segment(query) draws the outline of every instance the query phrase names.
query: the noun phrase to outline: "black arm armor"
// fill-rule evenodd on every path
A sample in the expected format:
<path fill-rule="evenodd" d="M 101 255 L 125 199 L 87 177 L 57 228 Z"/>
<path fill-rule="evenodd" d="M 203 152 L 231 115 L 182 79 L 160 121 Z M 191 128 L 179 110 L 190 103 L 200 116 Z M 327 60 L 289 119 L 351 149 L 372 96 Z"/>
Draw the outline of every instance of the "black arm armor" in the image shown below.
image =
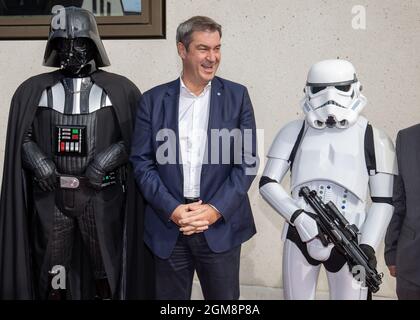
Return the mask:
<path fill-rule="evenodd" d="M 119 141 L 98 154 L 86 170 L 86 176 L 89 180 L 91 184 L 94 188 L 100 189 L 102 184 L 102 180 L 106 173 L 115 169 L 124 164 L 128 162 L 128 154 L 125 145 L 123 141 Z"/>
<path fill-rule="evenodd" d="M 24 168 L 32 171 L 35 176 L 37 181 L 42 189 L 45 191 L 54 189 L 55 181 L 55 170 L 56 168 L 54 162 L 46 156 L 36 143 L 31 139 L 31 128 L 25 135 L 23 141 L 21 152 L 22 152 L 22 163 Z"/>
<path fill-rule="evenodd" d="M 128 161 L 128 154 L 124 142 L 120 141 L 110 146 L 106 149 L 98 154 L 93 161 L 93 165 L 98 168 L 105 172 L 108 172 L 113 170 L 124 164 Z"/>

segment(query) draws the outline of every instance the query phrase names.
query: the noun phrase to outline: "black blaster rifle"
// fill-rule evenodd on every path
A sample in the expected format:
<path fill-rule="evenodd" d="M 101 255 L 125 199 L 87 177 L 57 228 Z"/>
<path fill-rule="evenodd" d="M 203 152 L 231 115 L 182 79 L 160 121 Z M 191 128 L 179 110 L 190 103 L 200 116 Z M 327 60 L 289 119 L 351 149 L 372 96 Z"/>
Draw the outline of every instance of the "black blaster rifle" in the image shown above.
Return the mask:
<path fill-rule="evenodd" d="M 374 293 L 378 291 L 382 281 L 383 273 L 379 274 L 376 269 L 371 267 L 368 263 L 369 259 L 360 247 L 358 243 L 358 234 L 360 233 L 356 225 L 349 223 L 334 204 L 330 201 L 325 205 L 318 196 L 317 192 L 306 187 L 302 187 L 299 193 L 311 207 L 317 215 L 315 218 L 319 227 L 319 238 L 325 246 L 331 242 L 345 257 L 351 270 L 356 266 L 365 271 L 365 285 Z"/>

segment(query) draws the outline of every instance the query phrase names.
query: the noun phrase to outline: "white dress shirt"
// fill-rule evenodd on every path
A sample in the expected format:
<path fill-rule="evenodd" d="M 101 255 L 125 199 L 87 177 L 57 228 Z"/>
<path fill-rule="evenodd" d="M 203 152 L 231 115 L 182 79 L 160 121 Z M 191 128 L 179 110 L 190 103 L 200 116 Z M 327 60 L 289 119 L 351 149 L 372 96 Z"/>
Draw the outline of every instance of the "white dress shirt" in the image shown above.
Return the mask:
<path fill-rule="evenodd" d="M 211 82 L 208 83 L 201 94 L 197 96 L 190 91 L 185 85 L 180 76 L 179 119 L 178 117 L 179 135 L 179 140 L 183 170 L 184 186 L 183 190 L 185 198 L 196 198 L 200 197 L 200 190 L 201 172 L 207 140 L 207 132 L 209 117 L 210 102 Z"/>

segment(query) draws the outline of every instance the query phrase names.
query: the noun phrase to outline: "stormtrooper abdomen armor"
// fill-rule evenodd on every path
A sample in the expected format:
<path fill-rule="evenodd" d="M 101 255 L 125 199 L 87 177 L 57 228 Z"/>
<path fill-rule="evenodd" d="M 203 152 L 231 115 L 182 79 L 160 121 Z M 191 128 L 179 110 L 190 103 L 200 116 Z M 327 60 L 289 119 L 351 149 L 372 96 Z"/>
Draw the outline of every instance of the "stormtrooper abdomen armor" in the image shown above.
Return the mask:
<path fill-rule="evenodd" d="M 292 197 L 298 201 L 302 208 L 306 206 L 305 201 L 298 196 L 300 188 L 306 184 L 311 190 L 315 190 L 325 203 L 331 200 L 339 208 L 349 222 L 356 223 L 359 228 L 364 219 L 364 210 L 369 178 L 365 157 L 365 147 L 364 138 L 367 126 L 367 120 L 360 116 L 356 124 L 345 130 L 330 128 L 328 133 L 324 130 L 319 130 L 308 126 L 299 147 L 292 167 L 291 182 Z"/>

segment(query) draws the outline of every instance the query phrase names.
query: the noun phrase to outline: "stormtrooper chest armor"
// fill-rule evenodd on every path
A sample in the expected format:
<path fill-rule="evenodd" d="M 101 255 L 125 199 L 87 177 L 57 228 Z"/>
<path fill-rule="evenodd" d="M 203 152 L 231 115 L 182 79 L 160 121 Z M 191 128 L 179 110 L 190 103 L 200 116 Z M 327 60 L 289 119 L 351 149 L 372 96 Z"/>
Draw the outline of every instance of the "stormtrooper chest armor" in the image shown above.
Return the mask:
<path fill-rule="evenodd" d="M 304 135 L 293 163 L 291 179 L 291 186 L 292 190 L 304 184 L 308 185 L 313 182 L 320 181 L 325 181 L 333 183 L 352 193 L 364 203 L 367 194 L 369 177 L 366 165 L 365 154 L 365 145 L 364 141 L 365 133 L 368 122 L 364 117 L 359 117 L 358 121 L 348 129 L 327 128 L 320 130 L 309 127 Z"/>
<path fill-rule="evenodd" d="M 100 151 L 118 140 L 119 130 L 110 99 L 104 89 L 95 84 L 89 76 L 84 78 L 65 78 L 51 87 L 44 90 L 38 105 L 38 110 L 34 122 L 34 132 L 36 141 L 47 155 L 53 158 L 59 172 L 70 174 L 82 174 L 89 163 L 95 156 Z"/>

